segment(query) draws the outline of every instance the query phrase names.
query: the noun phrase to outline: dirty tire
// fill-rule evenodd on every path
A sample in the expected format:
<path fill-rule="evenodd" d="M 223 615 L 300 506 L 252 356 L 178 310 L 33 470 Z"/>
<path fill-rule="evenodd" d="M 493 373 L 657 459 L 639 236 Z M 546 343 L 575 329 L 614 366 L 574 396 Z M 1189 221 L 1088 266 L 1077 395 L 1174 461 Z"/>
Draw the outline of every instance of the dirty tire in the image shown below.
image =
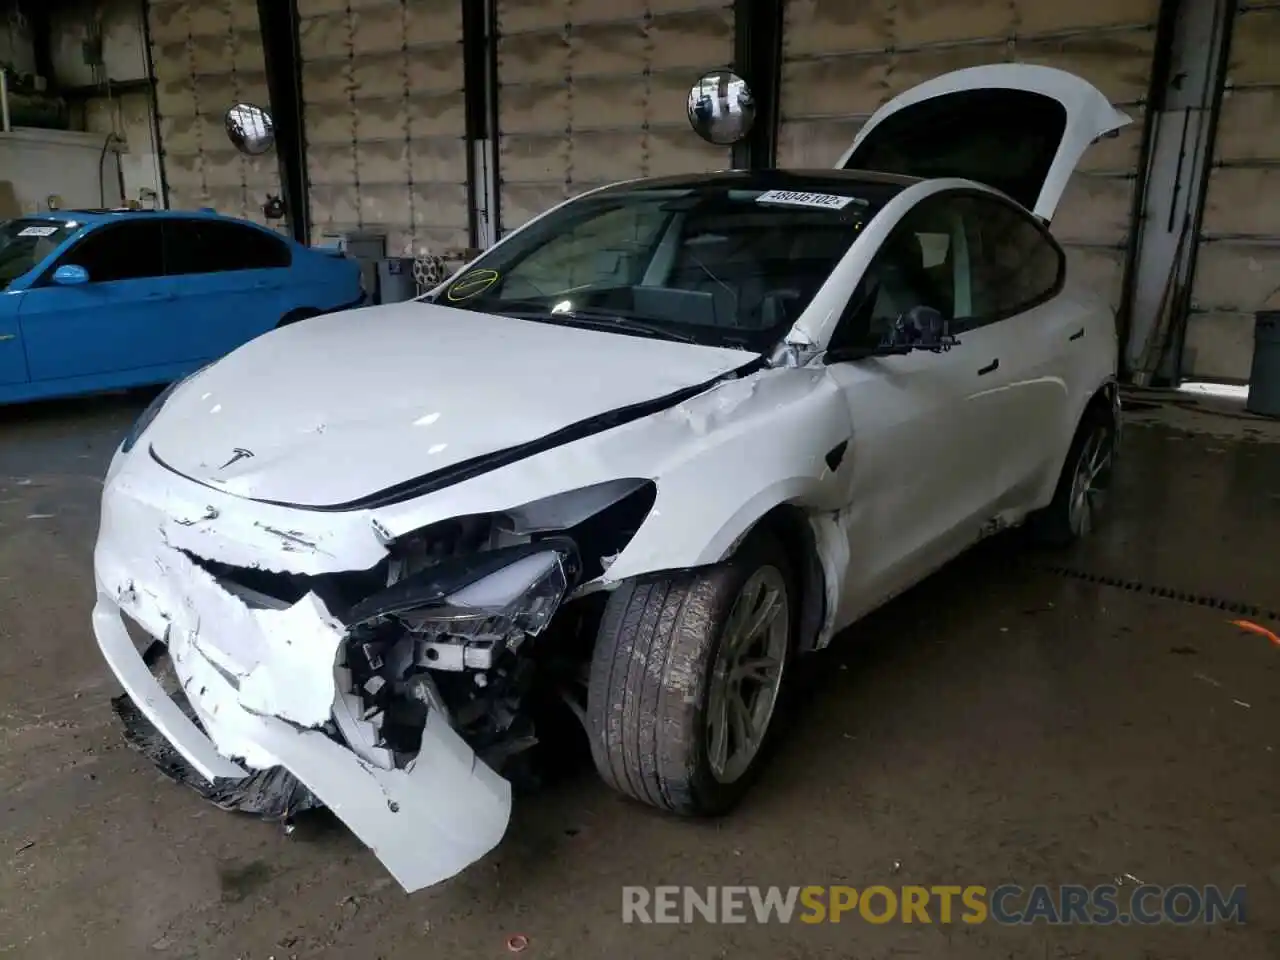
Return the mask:
<path fill-rule="evenodd" d="M 622 794 L 681 816 L 713 816 L 727 811 L 741 799 L 764 764 L 783 722 L 787 676 L 795 645 L 798 599 L 797 580 L 782 545 L 764 530 L 750 535 L 729 563 L 697 571 L 666 574 L 626 581 L 611 595 L 602 618 L 590 670 L 587 723 L 593 758 L 601 779 Z M 755 572 L 770 565 L 783 575 L 789 619 L 782 684 L 760 747 L 741 776 L 726 784 L 713 774 L 708 755 L 707 710 L 712 676 L 727 620 L 741 589 Z"/>
<path fill-rule="evenodd" d="M 309 308 L 305 308 L 292 311 L 283 316 L 276 327 L 284 327 L 319 315 L 320 311 Z"/>
<path fill-rule="evenodd" d="M 1100 434 L 1112 466 L 1108 466 L 1105 483 L 1110 486 L 1110 473 L 1114 462 L 1116 433 L 1113 418 L 1109 410 L 1095 403 L 1087 409 L 1078 428 L 1060 474 L 1053 499 L 1048 506 L 1032 515 L 1028 524 L 1028 529 L 1034 542 L 1047 547 L 1066 547 L 1080 539 L 1082 535 L 1073 519 L 1073 485 L 1092 439 Z"/>

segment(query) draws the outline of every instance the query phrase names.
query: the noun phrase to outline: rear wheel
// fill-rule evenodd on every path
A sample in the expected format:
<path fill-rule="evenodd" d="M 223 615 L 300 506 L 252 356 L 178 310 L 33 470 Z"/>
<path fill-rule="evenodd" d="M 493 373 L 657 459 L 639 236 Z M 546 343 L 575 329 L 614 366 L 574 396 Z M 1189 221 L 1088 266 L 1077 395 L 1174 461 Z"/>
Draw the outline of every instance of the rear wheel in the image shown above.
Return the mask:
<path fill-rule="evenodd" d="M 1096 404 L 1087 411 L 1077 431 L 1058 482 L 1052 503 L 1032 518 L 1031 530 L 1037 540 L 1050 546 L 1066 546 L 1088 535 L 1100 519 L 1109 498 L 1114 463 L 1116 431 L 1111 412 Z"/>
<path fill-rule="evenodd" d="M 729 564 L 704 570 L 649 578 L 622 584 L 609 599 L 592 659 L 587 714 L 593 757 L 602 778 L 617 791 L 667 811 L 690 816 L 719 814 L 732 806 L 744 795 L 762 765 L 775 732 L 795 636 L 796 582 L 783 546 L 762 530 L 748 538 Z"/>

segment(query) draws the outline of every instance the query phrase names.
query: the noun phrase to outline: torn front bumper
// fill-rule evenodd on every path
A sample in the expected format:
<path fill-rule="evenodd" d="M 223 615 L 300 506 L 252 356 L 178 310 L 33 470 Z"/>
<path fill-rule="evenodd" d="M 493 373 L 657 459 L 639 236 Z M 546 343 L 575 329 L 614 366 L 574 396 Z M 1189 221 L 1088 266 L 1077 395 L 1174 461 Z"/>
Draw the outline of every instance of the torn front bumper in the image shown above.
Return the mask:
<path fill-rule="evenodd" d="M 429 713 L 418 756 L 405 768 L 380 768 L 327 734 L 337 694 L 333 670 L 345 633 L 313 593 L 282 610 L 251 609 L 173 544 L 192 534 L 194 516 L 208 524 L 256 513 L 257 505 L 181 481 L 140 452 L 114 465 L 104 489 L 101 525 L 95 556 L 97 599 L 92 622 L 101 651 L 139 713 L 208 785 L 196 784 L 206 796 L 235 799 L 237 792 L 257 789 L 265 771 L 286 770 L 365 842 L 408 892 L 449 878 L 494 848 L 504 835 L 510 812 L 510 785 L 482 762 L 439 714 Z M 166 692 L 130 636 L 126 616 L 151 637 L 164 641 L 187 707 Z M 288 553 L 263 557 L 273 568 L 287 569 Z M 270 515 L 246 525 L 270 526 L 280 519 Z"/>

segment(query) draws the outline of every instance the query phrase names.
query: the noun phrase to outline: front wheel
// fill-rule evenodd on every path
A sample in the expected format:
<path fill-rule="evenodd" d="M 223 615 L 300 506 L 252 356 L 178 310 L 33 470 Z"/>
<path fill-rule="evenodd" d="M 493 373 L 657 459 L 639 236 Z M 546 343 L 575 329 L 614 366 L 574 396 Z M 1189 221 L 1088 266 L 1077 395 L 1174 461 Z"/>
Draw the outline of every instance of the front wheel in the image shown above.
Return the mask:
<path fill-rule="evenodd" d="M 743 796 L 761 767 L 779 723 L 777 717 L 793 649 L 796 606 L 795 579 L 785 551 L 774 537 L 760 531 L 747 539 L 729 564 L 704 570 L 657 576 L 624 583 L 609 597 L 592 659 L 587 714 L 593 757 L 600 775 L 614 790 L 659 808 L 686 816 L 716 815 L 729 809 Z"/>
<path fill-rule="evenodd" d="M 1097 523 L 1107 503 L 1112 480 L 1116 443 L 1116 425 L 1109 411 L 1094 406 L 1084 416 L 1074 439 L 1050 504 L 1031 519 L 1031 530 L 1037 540 L 1051 546 L 1066 546 L 1088 535 Z"/>

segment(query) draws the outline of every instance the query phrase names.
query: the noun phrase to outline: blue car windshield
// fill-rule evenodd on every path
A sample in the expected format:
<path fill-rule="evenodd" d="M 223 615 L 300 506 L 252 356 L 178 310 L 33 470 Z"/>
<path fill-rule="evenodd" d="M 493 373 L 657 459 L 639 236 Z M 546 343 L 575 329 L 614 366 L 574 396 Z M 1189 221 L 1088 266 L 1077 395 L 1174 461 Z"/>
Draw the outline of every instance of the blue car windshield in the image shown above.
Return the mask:
<path fill-rule="evenodd" d="M 78 222 L 37 218 L 21 218 L 0 223 L 0 290 L 7 288 L 13 281 L 27 273 L 57 248 L 81 226 Z"/>
<path fill-rule="evenodd" d="M 741 172 L 621 185 L 561 207 L 478 259 L 434 298 L 441 305 L 543 322 L 764 352 L 789 329 L 878 210 L 902 188 L 900 184 L 829 174 L 801 175 Z"/>

